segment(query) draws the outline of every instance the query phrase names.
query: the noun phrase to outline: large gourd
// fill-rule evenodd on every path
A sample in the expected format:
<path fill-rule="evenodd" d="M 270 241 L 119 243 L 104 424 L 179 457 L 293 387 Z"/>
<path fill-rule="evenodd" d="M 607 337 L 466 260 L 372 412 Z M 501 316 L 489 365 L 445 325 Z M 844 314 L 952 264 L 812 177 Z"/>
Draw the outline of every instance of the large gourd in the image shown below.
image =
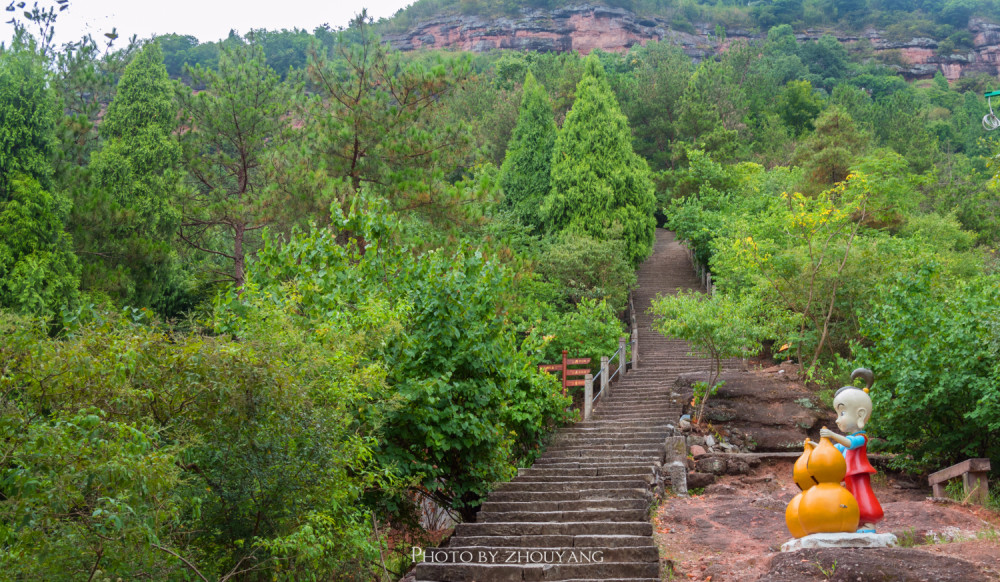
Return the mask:
<path fill-rule="evenodd" d="M 805 490 L 793 499 L 786 510 L 786 522 L 792 535 L 796 537 L 817 533 L 855 532 L 858 526 L 860 512 L 856 499 L 840 483 L 846 475 L 846 463 L 843 456 L 825 436 L 813 449 L 807 441 L 804 453 L 796 463 L 794 471 L 795 482 Z"/>

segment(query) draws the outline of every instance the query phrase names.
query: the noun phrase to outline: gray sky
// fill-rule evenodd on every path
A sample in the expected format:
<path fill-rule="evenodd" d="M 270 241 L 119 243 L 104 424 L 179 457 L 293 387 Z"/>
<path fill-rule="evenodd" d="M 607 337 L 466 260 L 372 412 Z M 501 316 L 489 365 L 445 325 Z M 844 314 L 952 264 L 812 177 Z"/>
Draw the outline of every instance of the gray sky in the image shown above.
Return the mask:
<path fill-rule="evenodd" d="M 213 41 L 226 37 L 231 28 L 242 34 L 254 28 L 266 28 L 272 30 L 297 27 L 309 30 L 326 23 L 335 28 L 346 25 L 364 6 L 375 19 L 389 16 L 416 0 L 241 0 L 70 0 L 69 8 L 61 13 L 56 23 L 56 40 L 58 44 L 78 39 L 88 32 L 96 38 L 116 27 L 122 38 L 137 34 L 140 38 L 169 33 L 190 34 L 202 41 Z M 4 22 L 9 19 L 9 13 L 0 11 L 0 37 L 8 39 L 12 32 L 12 27 Z M 38 0 L 40 6 L 49 6 L 55 3 L 51 0 Z M 10 0 L 0 0 L 5 8 Z M 26 0 L 29 7 L 35 0 Z"/>

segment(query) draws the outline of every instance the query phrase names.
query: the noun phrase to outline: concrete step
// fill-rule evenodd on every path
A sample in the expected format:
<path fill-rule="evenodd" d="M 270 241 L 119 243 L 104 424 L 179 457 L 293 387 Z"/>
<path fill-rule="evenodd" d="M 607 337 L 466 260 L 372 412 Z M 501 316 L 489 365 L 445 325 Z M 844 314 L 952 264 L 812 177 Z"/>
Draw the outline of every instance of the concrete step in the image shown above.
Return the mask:
<path fill-rule="evenodd" d="M 630 483 L 640 480 L 648 484 L 652 482 L 653 474 L 652 475 L 651 465 L 648 474 L 636 475 L 609 475 L 605 474 L 595 475 L 564 475 L 560 474 L 552 475 L 519 475 L 510 483 L 526 483 L 530 482 L 539 483 L 558 483 L 566 481 L 590 481 L 597 482 Z"/>
<path fill-rule="evenodd" d="M 650 505 L 650 500 L 643 498 L 635 498 L 633 499 L 592 499 L 553 501 L 487 501 L 482 504 L 480 511 L 490 513 L 512 513 L 521 512 L 526 513 L 604 510 L 608 509 L 615 510 L 646 510 Z"/>
<path fill-rule="evenodd" d="M 615 479 L 593 478 L 589 480 L 551 481 L 536 481 L 526 477 L 519 477 L 512 481 L 499 484 L 491 495 L 503 492 L 578 492 L 593 489 L 605 490 L 626 489 L 648 489 L 649 482 L 645 479 Z"/>
<path fill-rule="evenodd" d="M 453 537 L 448 547 L 453 548 L 475 546 L 545 548 L 598 547 L 616 548 L 623 547 L 655 547 L 655 543 L 651 536 L 637 535 L 514 535 L 510 536 L 463 536 Z"/>
<path fill-rule="evenodd" d="M 538 549 L 545 548 L 548 556 L 534 556 L 524 555 L 535 548 L 526 548 L 488 544 L 480 546 L 461 546 L 426 549 L 424 563 L 461 563 L 465 561 L 480 563 L 522 563 L 541 562 L 558 564 L 570 559 L 576 562 L 584 558 L 584 552 L 594 557 L 593 563 L 609 562 L 657 562 L 659 558 L 657 546 L 583 546 L 579 548 L 572 546 L 553 547 L 538 546 Z M 576 556 L 568 556 L 575 550 L 579 550 Z M 562 557 L 556 554 L 562 552 Z"/>
<path fill-rule="evenodd" d="M 477 515 L 477 520 L 483 523 L 494 522 L 563 522 L 586 521 L 638 521 L 647 519 L 648 509 L 632 509 L 622 510 L 610 508 L 592 509 L 542 512 L 538 511 L 526 511 L 494 512 L 480 511 Z"/>
<path fill-rule="evenodd" d="M 658 441 L 652 441 L 651 443 L 633 446 L 624 446 L 620 444 L 594 445 L 585 444 L 573 446 L 550 447 L 546 449 L 544 455 L 538 460 L 561 458 L 579 458 L 604 453 L 621 455 L 622 454 L 630 455 L 634 454 L 651 455 L 660 454 L 665 447 Z"/>
<path fill-rule="evenodd" d="M 616 477 L 643 476 L 652 472 L 652 463 L 638 464 L 607 465 L 571 468 L 524 468 L 518 470 L 518 476 L 539 477 Z"/>
<path fill-rule="evenodd" d="M 520 582 L 524 580 L 601 580 L 605 582 L 612 580 L 659 579 L 659 562 L 593 562 L 592 558 L 586 563 L 560 564 L 528 564 L 524 565 L 502 564 L 439 564 L 421 563 L 417 565 L 416 576 L 418 581 L 453 582 Z"/>
<path fill-rule="evenodd" d="M 452 539 L 465 536 L 523 536 L 567 535 L 582 536 L 589 535 L 600 536 L 604 535 L 639 536 L 652 536 L 653 529 L 652 524 L 644 520 L 631 522 L 588 521 L 555 523 L 549 522 L 498 522 L 486 523 L 482 522 L 457 524 Z"/>
<path fill-rule="evenodd" d="M 643 486 L 634 488 L 594 488 L 571 490 L 523 490 L 519 491 L 513 490 L 494 491 L 489 496 L 489 502 L 531 502 L 554 501 L 594 500 L 617 499 L 639 499 L 648 500 L 652 493 Z"/>

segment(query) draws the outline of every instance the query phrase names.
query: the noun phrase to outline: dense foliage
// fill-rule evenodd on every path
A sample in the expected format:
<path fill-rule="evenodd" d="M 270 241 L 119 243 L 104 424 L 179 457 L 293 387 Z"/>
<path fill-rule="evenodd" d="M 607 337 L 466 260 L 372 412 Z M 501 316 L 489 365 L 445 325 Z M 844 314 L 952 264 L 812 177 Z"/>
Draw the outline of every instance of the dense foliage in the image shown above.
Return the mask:
<path fill-rule="evenodd" d="M 997 247 L 1000 242 L 1000 201 L 992 142 L 980 125 L 993 78 L 903 80 L 894 67 L 901 57 L 864 44 L 796 40 L 796 29 L 819 21 L 855 26 L 866 9 L 895 38 L 921 34 L 967 48 L 965 18 L 992 14 L 993 4 L 852 2 L 686 3 L 637 1 L 619 6 L 658 13 L 680 31 L 699 20 L 773 28 L 758 42 L 735 42 L 723 53 L 694 65 L 678 47 L 655 41 L 620 54 L 399 53 L 381 43 L 363 17 L 343 31 L 257 31 L 211 44 L 176 35 L 118 45 L 86 39 L 57 50 L 48 32 L 33 41 L 24 26 L 13 44 L 0 47 L 0 494 L 0 568 L 13 579 L 302 580 L 400 579 L 410 564 L 400 549 L 442 526 L 432 512 L 469 520 L 490 488 L 533 460 L 553 428 L 572 417 L 553 377 L 536 368 L 569 355 L 597 360 L 616 351 L 636 265 L 648 254 L 657 222 L 674 230 L 717 284 L 713 298 L 687 295 L 657 303 L 663 332 L 691 340 L 717 361 L 761 344 L 799 363 L 815 386 L 839 385 L 854 364 L 875 369 L 872 446 L 895 452 L 900 466 L 927 470 L 969 455 L 997 458 Z M 401 14 L 405 17 L 453 2 L 424 0 Z"/>

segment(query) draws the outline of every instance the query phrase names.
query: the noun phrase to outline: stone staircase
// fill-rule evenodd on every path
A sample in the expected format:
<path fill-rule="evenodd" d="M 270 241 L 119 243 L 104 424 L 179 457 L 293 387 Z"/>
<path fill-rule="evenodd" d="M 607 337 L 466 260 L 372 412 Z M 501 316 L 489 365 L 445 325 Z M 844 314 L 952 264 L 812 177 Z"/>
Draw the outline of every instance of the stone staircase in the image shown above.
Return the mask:
<path fill-rule="evenodd" d="M 658 487 L 664 486 L 663 464 L 666 438 L 672 435 L 682 408 L 670 389 L 679 373 L 706 369 L 707 361 L 689 356 L 687 343 L 665 339 L 651 329 L 652 317 L 646 313 L 656 293 L 674 293 L 679 289 L 697 289 L 701 287 L 684 250 L 669 231 L 658 230 L 654 253 L 638 270 L 638 288 L 633 294 L 639 330 L 639 366 L 614 382 L 610 395 L 597 403 L 592 420 L 561 429 L 543 454 L 531 468 L 520 469 L 514 481 L 500 485 L 483 504 L 476 523 L 459 524 L 447 547 L 428 551 L 426 560 L 416 567 L 416 579 L 423 582 L 564 581 L 594 580 L 655 582 L 661 580 L 658 555 L 648 514 Z"/>

